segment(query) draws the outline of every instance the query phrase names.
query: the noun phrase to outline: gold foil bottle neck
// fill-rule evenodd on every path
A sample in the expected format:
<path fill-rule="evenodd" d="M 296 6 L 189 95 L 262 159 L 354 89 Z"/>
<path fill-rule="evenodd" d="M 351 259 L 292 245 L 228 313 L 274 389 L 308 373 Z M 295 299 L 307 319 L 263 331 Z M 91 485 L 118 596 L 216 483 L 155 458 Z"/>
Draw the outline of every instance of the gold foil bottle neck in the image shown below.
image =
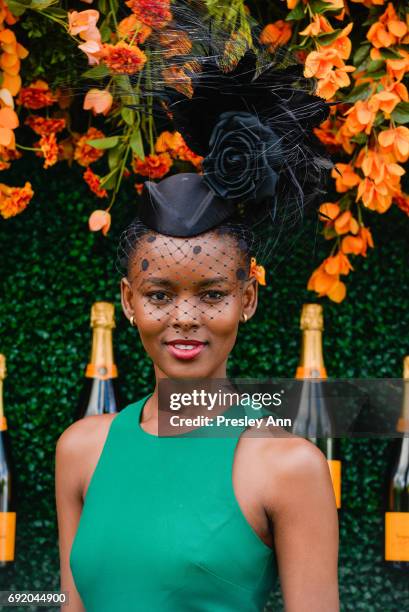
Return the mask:
<path fill-rule="evenodd" d="M 310 303 L 312 304 L 304 304 L 302 308 L 300 323 L 300 330 L 317 330 L 321 331 L 324 329 L 323 318 L 323 309 L 321 304 Z"/>
<path fill-rule="evenodd" d="M 409 354 L 407 357 L 406 355 L 403 361 L 403 378 L 405 379 L 409 379 Z"/>
<path fill-rule="evenodd" d="M 107 302 L 96 302 L 92 305 L 91 312 L 91 327 L 95 327 L 114 328 L 115 324 L 114 314 L 115 314 L 114 304 Z"/>
<path fill-rule="evenodd" d="M 6 376 L 7 373 L 6 368 L 6 359 L 4 354 L 0 354 L 0 380 L 3 380 Z"/>

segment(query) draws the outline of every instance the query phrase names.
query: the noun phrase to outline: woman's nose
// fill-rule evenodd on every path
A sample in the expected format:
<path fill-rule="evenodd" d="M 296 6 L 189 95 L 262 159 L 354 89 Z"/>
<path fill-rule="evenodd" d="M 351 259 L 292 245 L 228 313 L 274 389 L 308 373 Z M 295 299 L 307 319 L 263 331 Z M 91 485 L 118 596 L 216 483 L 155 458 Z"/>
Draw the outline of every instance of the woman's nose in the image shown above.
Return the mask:
<path fill-rule="evenodd" d="M 182 297 L 172 304 L 170 315 L 171 314 L 173 321 L 173 325 L 177 325 L 190 326 L 199 324 L 199 318 L 200 314 L 198 310 L 198 307 L 194 299 L 190 298 Z"/>

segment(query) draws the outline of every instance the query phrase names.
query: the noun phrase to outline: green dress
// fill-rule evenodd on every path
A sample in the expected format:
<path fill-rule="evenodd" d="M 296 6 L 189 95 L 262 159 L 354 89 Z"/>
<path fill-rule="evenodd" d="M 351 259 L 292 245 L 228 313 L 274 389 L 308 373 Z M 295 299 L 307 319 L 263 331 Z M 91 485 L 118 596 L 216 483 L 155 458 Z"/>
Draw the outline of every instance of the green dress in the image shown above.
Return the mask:
<path fill-rule="evenodd" d="M 77 530 L 70 553 L 70 566 L 76 586 L 87 612 L 261 612 L 278 575 L 275 551 L 263 542 L 245 518 L 235 496 L 231 476 L 237 436 L 223 437 L 193 437 L 188 434 L 175 437 L 160 437 L 145 432 L 140 425 L 141 413 L 149 395 L 125 407 L 112 421 L 102 452 L 88 488 Z"/>

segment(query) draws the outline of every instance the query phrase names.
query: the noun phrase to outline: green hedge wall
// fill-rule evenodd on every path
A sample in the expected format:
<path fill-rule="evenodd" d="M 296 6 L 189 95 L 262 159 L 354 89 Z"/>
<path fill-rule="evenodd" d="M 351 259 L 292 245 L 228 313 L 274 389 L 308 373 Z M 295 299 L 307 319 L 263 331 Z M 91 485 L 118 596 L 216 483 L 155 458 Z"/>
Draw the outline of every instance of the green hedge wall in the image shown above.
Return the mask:
<path fill-rule="evenodd" d="M 8 370 L 5 392 L 5 402 L 19 483 L 20 501 L 16 547 L 17 557 L 14 569 L 1 572 L 1 589 L 59 589 L 59 569 L 54 491 L 54 456 L 57 437 L 71 422 L 90 348 L 89 316 L 91 304 L 97 300 L 115 301 L 117 320 L 115 335 L 116 358 L 126 402 L 134 401 L 153 388 L 153 371 L 137 336 L 120 311 L 119 279 L 113 264 L 120 229 L 133 217 L 133 186 L 127 185 L 113 211 L 113 225 L 108 237 L 88 232 L 87 219 L 95 204 L 77 170 L 61 166 L 43 172 L 40 159 L 16 162 L 6 181 L 10 184 L 30 180 L 37 194 L 23 215 L 1 222 L 0 244 L 1 254 L 0 351 L 7 356 Z M 395 207 L 383 215 L 371 215 L 376 250 L 354 261 L 355 271 L 348 281 L 348 297 L 340 306 L 325 300 L 325 360 L 331 377 L 401 377 L 402 357 L 409 352 L 409 317 L 408 218 Z M 342 610 L 388 611 L 409 609 L 409 580 L 382 567 L 382 486 L 389 440 L 342 440 L 344 458 L 339 579 Z M 309 274 L 327 253 L 323 239 L 316 236 L 316 222 L 310 221 L 294 246 L 283 245 L 267 271 L 268 287 L 261 287 L 259 309 L 254 319 L 241 330 L 229 364 L 229 375 L 240 377 L 293 376 L 299 355 L 299 315 L 302 304 L 315 298 L 304 288 Z M 283 609 L 278 586 L 268 607 L 272 610 Z"/>

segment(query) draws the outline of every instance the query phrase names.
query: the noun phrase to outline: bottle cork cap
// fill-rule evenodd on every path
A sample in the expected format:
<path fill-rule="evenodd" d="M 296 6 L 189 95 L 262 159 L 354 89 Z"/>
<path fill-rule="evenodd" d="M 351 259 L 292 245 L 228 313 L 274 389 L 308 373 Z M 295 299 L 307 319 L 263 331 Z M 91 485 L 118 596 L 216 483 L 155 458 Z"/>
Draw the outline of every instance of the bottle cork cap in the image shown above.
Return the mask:
<path fill-rule="evenodd" d="M 0 354 L 0 378 L 1 380 L 5 378 L 6 376 L 6 359 L 4 354 Z"/>
<path fill-rule="evenodd" d="M 321 304 L 312 303 L 310 304 L 304 304 L 302 308 L 300 323 L 300 330 L 323 330 L 324 327 L 323 322 L 323 309 Z"/>
<path fill-rule="evenodd" d="M 114 310 L 114 304 L 107 302 L 96 302 L 92 305 L 91 312 L 91 327 L 100 327 L 113 328 L 115 327 Z"/>
<path fill-rule="evenodd" d="M 409 355 L 407 356 L 405 356 L 403 362 L 403 378 L 405 379 L 409 379 Z"/>

